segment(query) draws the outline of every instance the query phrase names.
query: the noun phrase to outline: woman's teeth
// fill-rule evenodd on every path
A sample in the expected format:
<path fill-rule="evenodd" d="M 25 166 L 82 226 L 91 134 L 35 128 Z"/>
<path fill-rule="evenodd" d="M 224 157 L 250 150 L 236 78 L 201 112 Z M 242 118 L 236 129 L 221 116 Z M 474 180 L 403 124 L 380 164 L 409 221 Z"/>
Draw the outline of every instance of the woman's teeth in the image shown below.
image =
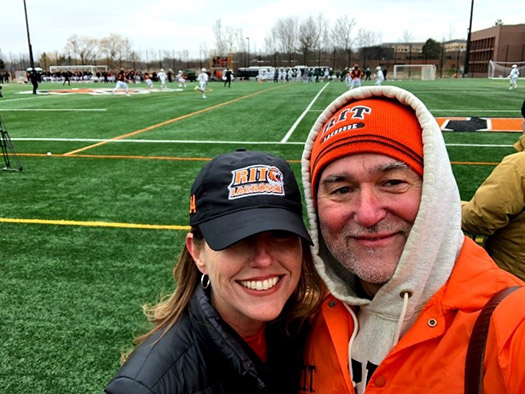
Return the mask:
<path fill-rule="evenodd" d="M 279 280 L 278 276 L 272 278 L 261 281 L 239 281 L 241 285 L 249 289 L 261 291 L 267 290 L 275 286 Z"/>

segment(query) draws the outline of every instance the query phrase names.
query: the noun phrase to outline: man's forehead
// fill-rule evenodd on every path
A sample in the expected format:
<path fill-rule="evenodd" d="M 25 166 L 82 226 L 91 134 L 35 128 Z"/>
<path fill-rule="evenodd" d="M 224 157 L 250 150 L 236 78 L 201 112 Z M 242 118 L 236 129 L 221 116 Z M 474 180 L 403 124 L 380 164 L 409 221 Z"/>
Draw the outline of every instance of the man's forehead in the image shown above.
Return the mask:
<path fill-rule="evenodd" d="M 347 172 L 358 172 L 363 170 L 377 172 L 386 172 L 394 170 L 403 169 L 411 170 L 407 164 L 397 159 L 384 155 L 373 153 L 362 153 L 360 154 L 348 155 L 335 160 L 329 164 L 322 170 L 321 177 L 322 178 L 326 177 L 329 173 L 342 171 Z"/>

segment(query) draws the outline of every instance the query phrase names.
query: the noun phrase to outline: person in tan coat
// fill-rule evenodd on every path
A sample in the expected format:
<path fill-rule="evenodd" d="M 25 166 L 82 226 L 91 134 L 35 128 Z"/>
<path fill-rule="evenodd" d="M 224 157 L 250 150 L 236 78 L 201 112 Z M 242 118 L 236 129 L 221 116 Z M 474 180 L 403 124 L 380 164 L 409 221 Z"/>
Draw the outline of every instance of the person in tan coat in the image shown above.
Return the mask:
<path fill-rule="evenodd" d="M 462 229 L 471 234 L 487 236 L 484 247 L 500 267 L 525 280 L 525 100 L 521 110 L 523 118 L 522 128 L 524 132 L 514 146 L 518 152 L 505 157 L 478 189 L 470 201 L 462 201 Z"/>

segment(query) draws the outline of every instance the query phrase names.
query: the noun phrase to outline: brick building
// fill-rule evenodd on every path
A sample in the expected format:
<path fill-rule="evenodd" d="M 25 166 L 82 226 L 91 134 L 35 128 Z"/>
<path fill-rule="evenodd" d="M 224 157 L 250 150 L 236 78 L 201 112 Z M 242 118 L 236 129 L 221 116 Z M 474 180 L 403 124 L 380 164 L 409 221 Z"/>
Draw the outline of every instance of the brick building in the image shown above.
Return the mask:
<path fill-rule="evenodd" d="M 510 63 L 525 62 L 525 24 L 520 24 L 516 25 L 499 25 L 477 31 L 471 33 L 471 41 L 468 72 L 470 77 L 487 77 L 488 67 L 489 61 L 506 62 Z"/>

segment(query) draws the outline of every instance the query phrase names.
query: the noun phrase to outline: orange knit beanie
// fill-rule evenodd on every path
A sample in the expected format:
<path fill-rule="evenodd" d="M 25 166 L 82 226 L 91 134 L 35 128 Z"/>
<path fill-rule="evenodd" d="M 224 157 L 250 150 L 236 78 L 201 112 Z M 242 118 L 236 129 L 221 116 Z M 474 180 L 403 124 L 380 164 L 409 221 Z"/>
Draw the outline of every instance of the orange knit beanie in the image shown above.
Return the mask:
<path fill-rule="evenodd" d="M 338 159 L 349 155 L 363 153 L 372 153 L 385 155 L 404 162 L 413 170 L 421 176 L 423 175 L 423 156 L 422 129 L 413 109 L 391 99 L 377 97 L 350 102 L 340 109 L 321 127 L 314 143 L 311 154 L 310 165 L 312 195 L 315 201 L 318 179 L 325 166 Z"/>

